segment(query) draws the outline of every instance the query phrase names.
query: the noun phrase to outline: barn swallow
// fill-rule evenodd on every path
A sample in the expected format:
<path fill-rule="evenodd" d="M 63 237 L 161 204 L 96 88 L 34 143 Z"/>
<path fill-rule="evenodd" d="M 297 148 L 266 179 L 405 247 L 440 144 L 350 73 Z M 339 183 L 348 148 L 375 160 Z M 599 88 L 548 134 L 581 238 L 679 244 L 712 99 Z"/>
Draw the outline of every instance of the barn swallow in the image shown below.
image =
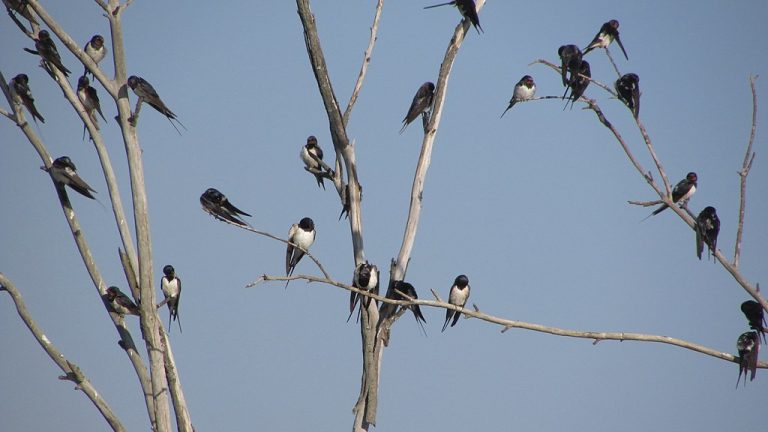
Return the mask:
<path fill-rule="evenodd" d="M 46 62 L 53 65 L 63 73 L 67 77 L 69 76 L 70 72 L 63 64 L 54 42 L 47 30 L 40 30 L 37 39 L 35 39 L 36 54 L 40 55 Z M 27 50 L 28 52 L 32 52 L 32 50 Z"/>
<path fill-rule="evenodd" d="M 105 297 L 114 311 L 121 315 L 139 315 L 139 309 L 135 303 L 116 286 L 110 286 L 106 292 Z"/>
<path fill-rule="evenodd" d="M 19 74 L 11 80 L 10 88 L 13 96 L 15 94 L 14 100 L 18 103 L 23 104 L 27 109 L 35 122 L 39 119 L 43 124 L 45 120 L 37 110 L 34 104 L 34 99 L 28 84 L 28 76 L 25 74 Z"/>
<path fill-rule="evenodd" d="M 179 327 L 181 333 L 182 331 L 180 320 L 178 317 L 178 309 L 181 290 L 182 288 L 180 279 L 176 276 L 174 267 L 171 265 L 167 265 L 163 267 L 164 276 L 161 279 L 161 288 L 170 313 L 169 318 L 169 332 L 170 332 L 172 320 L 177 320 Z"/>
<path fill-rule="evenodd" d="M 159 112 L 167 117 L 169 121 L 180 134 L 180 132 L 173 122 L 173 119 L 186 130 L 186 128 L 178 119 L 175 113 L 170 110 L 161 99 L 152 85 L 142 78 L 133 75 L 128 78 L 127 84 L 141 100 L 147 103 Z"/>
<path fill-rule="evenodd" d="M 640 108 L 639 76 L 633 73 L 628 73 L 619 78 L 615 83 L 615 88 L 619 99 L 626 104 L 636 118 L 638 117 Z"/>
<path fill-rule="evenodd" d="M 316 234 L 315 226 L 313 220 L 308 217 L 303 217 L 298 224 L 293 224 L 289 230 L 288 239 L 289 243 L 287 247 L 285 264 L 286 268 L 286 276 L 291 276 L 295 268 L 298 263 L 315 240 Z"/>
<path fill-rule="evenodd" d="M 423 114 L 425 123 L 427 122 L 428 116 L 427 112 L 430 111 L 433 100 L 435 85 L 431 82 L 426 82 L 419 87 L 419 88 L 413 99 L 407 114 L 403 120 L 403 125 L 399 133 L 402 134 L 406 127 L 421 114 Z"/>
<path fill-rule="evenodd" d="M 508 106 L 502 114 L 501 117 L 518 102 L 532 99 L 535 95 L 536 87 L 533 78 L 528 75 L 524 75 L 514 88 L 513 95 L 509 102 Z"/>
<path fill-rule="evenodd" d="M 92 37 L 86 44 L 84 48 L 84 52 L 97 64 L 104 59 L 107 53 L 107 49 L 104 45 L 104 37 L 98 34 Z M 84 75 L 90 72 L 86 65 Z"/>
<path fill-rule="evenodd" d="M 752 331 L 741 334 L 737 341 L 737 348 L 739 356 L 739 375 L 737 381 L 737 388 L 743 372 L 744 378 L 744 385 L 746 385 L 747 377 L 747 373 L 750 372 L 750 381 L 754 380 L 756 373 L 759 349 L 759 339 L 757 333 Z"/>
<path fill-rule="evenodd" d="M 91 199 L 96 199 L 90 192 L 96 192 L 77 174 L 75 164 L 65 155 L 54 160 L 50 169 L 50 172 L 54 180 L 61 185 L 67 185 L 77 192 Z"/>
<path fill-rule="evenodd" d="M 456 6 L 462 16 L 470 21 L 478 33 L 479 35 L 483 30 L 479 22 L 479 17 L 476 8 L 475 0 L 456 0 L 449 2 L 443 3 L 425 7 L 423 8 L 426 9 L 433 8 L 441 6 L 450 5 Z"/>
<path fill-rule="evenodd" d="M 720 228 L 720 221 L 715 208 L 711 206 L 706 206 L 699 214 L 696 219 L 695 232 L 696 230 L 696 241 L 697 255 L 700 260 L 701 258 L 705 242 L 708 247 L 708 256 L 717 250 L 717 239 Z"/>
<path fill-rule="evenodd" d="M 355 269 L 353 277 L 353 286 L 360 289 L 377 294 L 379 291 L 379 280 L 380 272 L 376 266 L 367 261 L 359 264 Z M 370 305 L 371 299 L 370 297 L 360 296 L 356 292 L 352 291 L 350 293 L 350 313 L 347 321 L 349 321 L 359 299 L 362 307 L 366 308 Z"/>
<path fill-rule="evenodd" d="M 692 196 L 696 192 L 697 182 L 697 174 L 694 172 L 689 172 L 686 177 L 686 178 L 677 183 L 672 192 L 672 201 L 675 203 L 685 204 Z M 656 215 L 668 208 L 668 204 L 663 204 L 658 208 L 648 217 Z"/>
<path fill-rule="evenodd" d="M 618 28 L 619 28 L 619 22 L 614 19 L 603 24 L 598 32 L 592 41 L 584 50 L 585 55 L 595 48 L 606 48 L 615 40 L 621 49 L 627 60 L 629 59 L 620 39 Z"/>
<path fill-rule="evenodd" d="M 387 291 L 386 297 L 395 300 L 410 300 L 397 292 L 398 290 L 412 299 L 419 299 L 415 290 L 412 284 L 401 281 L 395 281 L 390 283 L 390 285 Z M 387 303 L 382 303 L 380 310 L 379 324 L 396 313 L 398 306 L 399 305 Z M 403 306 L 403 307 L 411 309 L 417 322 L 420 326 L 424 334 L 426 335 L 426 331 L 423 323 L 426 323 L 426 320 L 422 314 L 419 305 Z"/>
<path fill-rule="evenodd" d="M 221 221 L 234 223 L 234 224 L 245 227 L 249 225 L 240 218 L 240 215 L 250 217 L 251 215 L 242 211 L 230 203 L 226 196 L 214 188 L 209 188 L 201 195 L 200 200 L 203 210 Z"/>
<path fill-rule="evenodd" d="M 77 95 L 87 113 L 98 131 L 99 127 L 95 113 L 98 112 L 101 117 L 106 123 L 106 119 L 103 114 L 100 107 L 100 102 L 95 88 L 91 86 L 88 78 L 84 75 L 78 79 Z"/>
<path fill-rule="evenodd" d="M 39 25 L 39 23 L 34 16 L 31 8 L 26 0 L 3 0 L 9 14 L 17 13 L 26 19 L 31 23 L 35 25 Z"/>
<path fill-rule="evenodd" d="M 324 170 L 322 161 L 323 159 L 323 150 L 319 147 L 318 142 L 315 136 L 308 136 L 306 143 L 301 149 L 300 156 L 305 165 L 305 169 L 315 176 L 318 186 L 323 188 L 325 191 L 324 181 L 324 177 L 326 174 Z"/>
<path fill-rule="evenodd" d="M 456 277 L 449 294 L 449 303 L 463 308 L 469 298 L 470 292 L 470 286 L 467 276 L 462 274 Z M 451 327 L 455 326 L 461 314 L 460 312 L 449 309 L 447 309 L 445 321 L 442 330 L 444 332 L 448 325 L 449 321 L 453 318 L 451 325 Z"/>
<path fill-rule="evenodd" d="M 750 328 L 756 331 L 762 335 L 764 342 L 766 339 L 766 332 L 768 332 L 764 315 L 764 311 L 761 305 L 757 302 L 753 300 L 748 300 L 741 304 L 741 309 L 748 321 Z"/>
<path fill-rule="evenodd" d="M 589 63 L 585 60 L 582 60 L 578 68 L 571 73 L 571 78 L 569 82 L 569 86 L 566 90 L 566 95 L 570 88 L 571 93 L 568 98 L 571 103 L 571 107 L 584 93 L 590 82 L 590 81 L 587 77 L 591 77 L 591 72 Z M 568 101 L 567 101 L 564 108 L 568 106 Z M 565 98 L 565 93 L 563 97 Z"/>
<path fill-rule="evenodd" d="M 563 86 L 567 87 L 571 79 L 573 79 L 574 73 L 579 70 L 582 60 L 582 53 L 578 46 L 570 44 L 561 46 L 558 50 L 558 54 L 561 60 L 561 73 Z M 567 78 L 567 74 L 570 70 L 570 78 Z"/>

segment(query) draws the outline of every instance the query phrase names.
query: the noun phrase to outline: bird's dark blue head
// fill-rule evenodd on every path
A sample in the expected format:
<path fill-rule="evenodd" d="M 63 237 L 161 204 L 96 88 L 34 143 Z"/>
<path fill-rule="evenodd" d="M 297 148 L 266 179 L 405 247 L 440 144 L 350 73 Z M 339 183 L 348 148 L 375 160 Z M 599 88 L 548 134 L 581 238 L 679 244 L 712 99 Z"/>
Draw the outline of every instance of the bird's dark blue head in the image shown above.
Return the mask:
<path fill-rule="evenodd" d="M 78 81 L 78 90 L 88 87 L 90 83 L 89 78 L 88 80 L 87 76 L 84 75 L 80 77 Z"/>
<path fill-rule="evenodd" d="M 130 88 L 135 89 L 139 82 L 139 78 L 137 76 L 133 75 L 128 78 L 127 83 Z"/>
<path fill-rule="evenodd" d="M 299 227 L 305 231 L 310 231 L 314 230 L 314 223 L 312 219 L 308 217 L 305 217 L 301 219 L 299 223 Z"/>
<path fill-rule="evenodd" d="M 27 75 L 22 73 L 23 74 L 19 74 L 13 79 L 17 82 L 20 82 L 26 84 L 28 84 L 28 77 Z"/>
<path fill-rule="evenodd" d="M 716 215 L 716 210 L 715 208 L 711 206 L 706 206 L 702 211 L 702 213 L 710 217 L 712 217 Z"/>
<path fill-rule="evenodd" d="M 106 294 L 107 298 L 111 301 L 115 299 L 118 295 L 119 291 L 120 292 L 118 288 L 114 286 L 111 286 L 107 289 Z"/>
<path fill-rule="evenodd" d="M 618 20 L 613 19 L 608 22 L 609 26 L 615 30 L 616 30 L 619 28 L 619 24 L 620 25 Z"/>
<path fill-rule="evenodd" d="M 431 93 L 432 92 L 433 92 L 435 88 L 435 84 L 431 82 L 428 82 L 426 83 L 425 84 Z"/>
<path fill-rule="evenodd" d="M 318 144 L 318 140 L 317 139 L 314 135 L 310 135 L 307 139 L 306 143 L 310 146 L 314 146 Z"/>
<path fill-rule="evenodd" d="M 686 176 L 686 180 L 687 180 L 692 183 L 695 184 L 697 183 L 697 174 L 694 172 L 689 172 Z"/>
<path fill-rule="evenodd" d="M 77 170 L 74 164 L 70 159 L 68 156 L 62 156 L 53 161 L 53 166 L 55 166 L 61 168 L 69 168 L 73 170 Z"/>
<path fill-rule="evenodd" d="M 38 39 L 42 40 L 43 39 L 50 39 L 50 36 L 47 30 L 40 30 L 38 34 Z"/>
<path fill-rule="evenodd" d="M 104 43 L 104 38 L 100 35 L 97 34 L 92 37 L 90 41 L 92 47 L 98 49 L 102 47 Z"/>
<path fill-rule="evenodd" d="M 454 284 L 460 288 L 464 288 L 468 285 L 469 281 L 467 276 L 462 274 L 462 275 L 457 276 L 455 279 Z"/>
<path fill-rule="evenodd" d="M 175 274 L 175 270 L 173 266 L 171 265 L 166 265 L 163 267 L 163 271 L 164 275 L 171 279 L 174 278 Z"/>

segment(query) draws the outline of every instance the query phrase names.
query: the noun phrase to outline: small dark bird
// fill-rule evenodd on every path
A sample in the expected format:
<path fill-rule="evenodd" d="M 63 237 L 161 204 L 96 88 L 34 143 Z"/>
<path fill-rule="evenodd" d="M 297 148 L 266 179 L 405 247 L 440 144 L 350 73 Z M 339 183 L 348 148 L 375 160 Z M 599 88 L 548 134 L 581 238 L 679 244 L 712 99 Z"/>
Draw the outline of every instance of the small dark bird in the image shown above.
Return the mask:
<path fill-rule="evenodd" d="M 694 172 L 689 172 L 686 176 L 686 178 L 677 183 L 672 192 L 672 200 L 674 203 L 685 204 L 692 196 L 696 191 L 697 185 L 697 174 Z M 668 204 L 663 204 L 658 208 L 648 217 L 656 215 L 668 208 Z"/>
<path fill-rule="evenodd" d="M 316 234 L 315 226 L 313 220 L 308 217 L 303 217 L 298 224 L 293 224 L 289 230 L 288 237 L 288 243 L 286 254 L 286 276 L 291 276 L 294 271 L 297 264 L 303 257 L 315 240 Z"/>
<path fill-rule="evenodd" d="M 355 269 L 353 276 L 353 286 L 360 289 L 376 294 L 379 292 L 379 278 L 380 274 L 377 267 L 367 261 L 363 263 L 360 263 Z M 361 304 L 361 308 L 368 308 L 372 299 L 370 297 L 360 296 L 355 292 L 351 290 L 350 295 L 350 312 L 347 321 L 351 318 L 359 299 Z"/>
<path fill-rule="evenodd" d="M 182 331 L 180 320 L 178 317 L 178 309 L 181 290 L 182 288 L 180 279 L 176 276 L 174 267 L 171 265 L 166 265 L 163 269 L 164 276 L 161 279 L 161 289 L 164 295 L 165 301 L 169 310 L 169 323 L 168 328 L 170 333 L 171 325 L 171 321 L 178 321 L 180 332 Z"/>
<path fill-rule="evenodd" d="M 752 331 L 741 334 L 737 341 L 737 348 L 739 356 L 739 374 L 736 387 L 737 388 L 743 372 L 744 378 L 744 385 L 746 385 L 748 371 L 750 374 L 750 381 L 754 380 L 756 373 L 760 341 L 756 332 Z"/>
<path fill-rule="evenodd" d="M 386 297 L 395 300 L 410 300 L 397 292 L 398 290 L 412 299 L 418 299 L 416 291 L 412 284 L 401 281 L 391 282 L 387 292 Z M 397 304 L 382 303 L 379 313 L 380 313 L 379 324 L 396 313 L 398 306 Z M 404 306 L 402 307 L 411 309 L 417 322 L 420 326 L 424 334 L 426 335 L 426 331 L 423 323 L 426 323 L 426 320 L 422 314 L 419 305 L 414 305 L 410 306 Z"/>
<path fill-rule="evenodd" d="M 568 87 L 569 83 L 574 77 L 574 73 L 578 73 L 580 69 L 582 60 L 582 51 L 575 45 L 562 45 L 558 50 L 558 54 L 561 60 L 561 73 L 563 86 Z M 570 70 L 570 78 L 567 78 L 567 74 Z"/>
<path fill-rule="evenodd" d="M 586 60 L 582 60 L 577 70 L 571 72 L 571 79 L 569 82 L 568 87 L 563 97 L 567 94 L 570 88 L 571 93 L 568 98 L 572 106 L 583 95 L 590 82 L 591 74 L 590 65 Z M 564 108 L 568 106 L 568 100 Z"/>
<path fill-rule="evenodd" d="M 509 102 L 508 106 L 502 114 L 501 117 L 518 102 L 532 99 L 535 95 L 536 87 L 533 78 L 528 75 L 524 75 L 514 88 L 513 95 Z"/>
<path fill-rule="evenodd" d="M 230 203 L 226 196 L 214 188 L 209 188 L 201 195 L 200 200 L 203 210 L 221 221 L 234 223 L 234 224 L 245 227 L 249 225 L 240 218 L 241 215 L 250 217 L 251 215 L 242 211 Z"/>
<path fill-rule="evenodd" d="M 45 121 L 34 105 L 34 99 L 28 84 L 29 80 L 27 74 L 19 74 L 11 80 L 10 86 L 12 97 L 16 103 L 20 103 L 24 105 L 29 112 L 35 122 L 39 119 L 43 124 Z"/>
<path fill-rule="evenodd" d="M 720 228 L 720 221 L 715 208 L 711 206 L 706 206 L 699 214 L 696 219 L 696 223 L 695 227 L 696 233 L 696 244 L 697 256 L 700 260 L 701 258 L 705 242 L 708 247 L 708 256 L 717 250 L 717 239 Z"/>
<path fill-rule="evenodd" d="M 764 315 L 764 310 L 760 304 L 753 300 L 748 300 L 741 304 L 741 310 L 747 318 L 750 328 L 761 334 L 764 342 L 766 341 L 766 332 L 768 332 Z"/>
<path fill-rule="evenodd" d="M 615 83 L 615 88 L 619 99 L 626 104 L 636 118 L 638 117 L 640 108 L 639 76 L 633 73 L 628 73 L 619 78 Z"/>
<path fill-rule="evenodd" d="M 167 107 L 151 84 L 142 78 L 134 75 L 129 77 L 127 83 L 128 85 L 140 99 L 142 101 L 147 103 L 159 112 L 167 117 L 169 121 L 180 134 L 180 132 L 173 122 L 174 120 L 186 130 L 186 127 L 180 122 L 175 114 Z"/>
<path fill-rule="evenodd" d="M 66 185 L 82 195 L 94 200 L 96 198 L 90 193 L 95 191 L 77 174 L 75 164 L 65 155 L 54 160 L 50 169 L 50 172 L 54 180 L 61 185 Z"/>
<path fill-rule="evenodd" d="M 323 188 L 325 191 L 324 180 L 324 176 L 328 175 L 325 171 L 323 165 L 323 150 L 319 147 L 317 139 L 315 136 L 308 136 L 306 143 L 301 149 L 300 156 L 305 165 L 305 170 L 311 173 L 315 176 L 318 186 Z"/>
<path fill-rule="evenodd" d="M 115 312 L 121 315 L 139 315 L 139 309 L 135 303 L 117 287 L 111 285 L 106 292 L 105 297 Z"/>
<path fill-rule="evenodd" d="M 84 48 L 84 52 L 97 64 L 101 62 L 105 57 L 108 51 L 104 44 L 104 37 L 98 34 L 92 37 L 86 44 Z M 84 75 L 90 73 L 86 65 Z"/>
<path fill-rule="evenodd" d="M 78 79 L 77 95 L 87 113 L 97 130 L 99 129 L 98 121 L 96 117 L 96 111 L 102 117 L 106 123 L 106 119 L 101 111 L 100 104 L 96 89 L 90 85 L 89 79 L 84 75 Z"/>
<path fill-rule="evenodd" d="M 469 298 L 470 292 L 470 288 L 469 281 L 466 275 L 460 275 L 456 277 L 449 294 L 449 303 L 463 308 Z M 451 325 L 451 327 L 455 326 L 461 314 L 460 312 L 449 309 L 447 308 L 445 321 L 442 330 L 444 332 L 448 325 L 449 321 L 453 318 Z"/>
<path fill-rule="evenodd" d="M 39 25 L 39 23 L 34 16 L 33 12 L 31 7 L 26 0 L 3 0 L 9 14 L 9 15 L 13 16 L 12 13 L 17 13 L 26 19 L 31 23 L 35 25 Z"/>
<path fill-rule="evenodd" d="M 426 82 L 420 86 L 413 99 L 406 116 L 403 120 L 403 125 L 399 133 L 402 134 L 406 127 L 421 114 L 423 114 L 425 124 L 428 120 L 428 112 L 431 110 L 434 94 L 435 85 L 431 82 Z"/>
<path fill-rule="evenodd" d="M 585 55 L 595 48 L 606 48 L 615 40 L 621 49 L 627 60 L 629 59 L 620 39 L 618 28 L 619 28 L 619 22 L 614 19 L 603 24 L 591 43 L 585 48 L 584 53 Z"/>
<path fill-rule="evenodd" d="M 443 3 L 425 7 L 423 8 L 426 9 L 449 5 L 455 5 L 463 17 L 469 20 L 479 34 L 484 31 L 480 25 L 479 18 L 476 8 L 475 0 L 456 0 L 449 2 Z"/>
<path fill-rule="evenodd" d="M 36 53 L 42 57 L 47 63 L 51 64 L 61 71 L 65 76 L 69 77 L 70 71 L 63 64 L 54 42 L 47 30 L 39 30 L 38 37 L 35 41 Z"/>

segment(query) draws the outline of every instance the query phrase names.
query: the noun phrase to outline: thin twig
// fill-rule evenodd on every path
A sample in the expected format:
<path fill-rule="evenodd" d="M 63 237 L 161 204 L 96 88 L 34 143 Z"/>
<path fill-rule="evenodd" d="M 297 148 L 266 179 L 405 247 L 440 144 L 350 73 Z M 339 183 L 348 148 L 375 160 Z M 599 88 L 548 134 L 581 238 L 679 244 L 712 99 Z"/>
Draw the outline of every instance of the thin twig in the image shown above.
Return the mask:
<path fill-rule="evenodd" d="M 607 56 L 614 69 L 618 76 L 619 77 L 623 76 L 619 70 L 619 69 L 612 56 L 610 51 L 607 46 L 604 49 Z"/>
<path fill-rule="evenodd" d="M 749 80 L 752 96 L 752 122 L 750 135 L 741 171 L 739 171 L 740 181 L 740 202 L 736 238 L 734 250 L 733 266 L 738 268 L 740 256 L 746 205 L 746 187 L 747 177 L 751 169 L 756 154 L 752 150 L 757 128 L 757 97 L 755 83 L 758 76 L 750 76 Z"/>
<path fill-rule="evenodd" d="M 596 80 L 591 77 L 580 74 L 577 75 L 580 77 L 585 78 L 594 84 L 602 88 L 609 93 L 615 97 L 618 97 L 614 89 L 607 85 L 601 82 Z M 546 60 L 542 59 L 537 60 L 532 62 L 528 65 L 543 64 L 551 68 L 560 74 L 561 68 L 558 66 Z"/>
<path fill-rule="evenodd" d="M 345 126 L 348 125 L 349 117 L 359 95 L 371 58 L 372 53 L 377 37 L 377 33 L 383 4 L 383 0 L 378 0 L 373 23 L 370 29 L 370 36 L 367 48 L 366 49 L 360 71 L 351 96 L 343 115 L 343 122 Z"/>

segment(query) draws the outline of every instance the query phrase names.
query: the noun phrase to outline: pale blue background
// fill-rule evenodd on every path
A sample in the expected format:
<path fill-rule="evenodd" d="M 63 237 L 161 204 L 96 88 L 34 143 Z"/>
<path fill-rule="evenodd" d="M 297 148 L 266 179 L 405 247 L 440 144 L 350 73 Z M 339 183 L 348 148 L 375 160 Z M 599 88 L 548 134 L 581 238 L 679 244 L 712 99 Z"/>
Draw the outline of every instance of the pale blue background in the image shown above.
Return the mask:
<path fill-rule="evenodd" d="M 612 50 L 621 70 L 641 76 L 642 116 L 673 183 L 695 170 L 701 182 L 690 208 L 717 207 L 723 223 L 719 246 L 732 256 L 738 207 L 738 177 L 752 117 L 748 75 L 759 74 L 760 113 L 756 163 L 751 175 L 742 267 L 750 281 L 765 283 L 768 168 L 765 164 L 768 95 L 767 2 L 526 2 L 490 0 L 480 16 L 486 34 L 470 32 L 455 64 L 424 194 L 424 210 L 407 278 L 424 298 L 433 287 L 445 295 L 456 274 L 467 273 L 473 288 L 471 302 L 498 316 L 582 330 L 627 331 L 671 335 L 730 353 L 747 324 L 738 307 L 748 297 L 720 266 L 695 259 L 694 234 L 669 211 L 641 223 L 650 210 L 627 205 L 627 200 L 656 198 L 591 111 L 563 111 L 560 100 L 517 105 L 500 120 L 515 83 L 526 73 L 535 76 L 539 95 L 562 95 L 559 75 L 542 66 L 527 66 L 539 57 L 557 61 L 557 47 L 568 42 L 586 46 L 602 23 L 616 17 L 630 61 Z M 201 211 L 197 197 L 208 187 L 217 187 L 247 213 L 253 226 L 284 237 L 291 223 L 310 215 L 319 227 L 313 252 L 336 278 L 349 282 L 353 268 L 348 223 L 336 221 L 340 207 L 333 191 L 321 192 L 301 166 L 298 149 L 314 133 L 328 154 L 332 149 L 325 114 L 306 55 L 300 24 L 293 1 L 171 2 L 136 1 L 123 15 L 129 72 L 148 79 L 189 129 L 180 137 L 161 115 L 145 107 L 139 127 L 148 187 L 157 280 L 163 265 L 172 262 L 185 285 L 180 309 L 185 333 L 171 335 L 192 418 L 198 431 L 302 430 L 348 430 L 359 386 L 361 358 L 358 326 L 346 322 L 348 292 L 299 282 L 242 288 L 264 273 L 282 274 L 285 245 L 222 224 Z M 377 431 L 533 430 L 537 431 L 764 430 L 768 371 L 759 370 L 757 380 L 735 391 L 737 365 L 667 345 L 570 339 L 517 330 L 499 334 L 500 327 L 469 319 L 440 334 L 444 310 L 425 309 L 430 337 L 423 337 L 410 315 L 399 322 L 384 357 Z M 149 429 L 137 381 L 78 255 L 49 180 L 36 153 L 9 121 L 0 118 L 0 240 L 0 270 L 16 282 L 46 335 L 85 372 L 131 431 Z M 369 74 L 349 125 L 364 190 L 363 212 L 367 257 L 385 270 L 399 249 L 421 134 L 415 125 L 399 136 L 400 123 L 419 84 L 435 78 L 459 14 L 449 7 L 425 11 L 426 1 L 386 1 Z M 0 431 L 53 430 L 104 431 L 107 425 L 84 396 L 56 378 L 60 373 L 23 326 L 7 295 L 0 296 Z M 53 156 L 70 155 L 105 206 L 70 193 L 95 257 L 108 283 L 126 287 L 117 257 L 118 239 L 95 152 L 81 137 L 81 123 L 33 57 L 20 49 L 31 45 L 7 18 L 0 18 L 0 69 L 8 79 L 25 71 L 46 123 L 37 128 Z M 337 96 L 346 105 L 366 44 L 375 1 L 314 1 L 320 34 Z M 108 24 L 94 3 L 49 2 L 49 11 L 83 44 L 96 32 L 109 36 Z M 653 167 L 627 109 L 592 86 L 586 95 L 596 98 L 648 170 Z M 98 85 L 108 122 L 103 128 L 126 202 L 130 190 L 114 108 Z M 610 84 L 616 77 L 602 51 L 589 54 L 594 78 Z M 62 53 L 74 84 L 81 68 L 70 53 Z M 306 259 L 296 272 L 318 273 Z M 136 340 L 141 341 L 136 319 L 130 319 Z M 112 74 L 111 55 L 102 66 Z"/>

